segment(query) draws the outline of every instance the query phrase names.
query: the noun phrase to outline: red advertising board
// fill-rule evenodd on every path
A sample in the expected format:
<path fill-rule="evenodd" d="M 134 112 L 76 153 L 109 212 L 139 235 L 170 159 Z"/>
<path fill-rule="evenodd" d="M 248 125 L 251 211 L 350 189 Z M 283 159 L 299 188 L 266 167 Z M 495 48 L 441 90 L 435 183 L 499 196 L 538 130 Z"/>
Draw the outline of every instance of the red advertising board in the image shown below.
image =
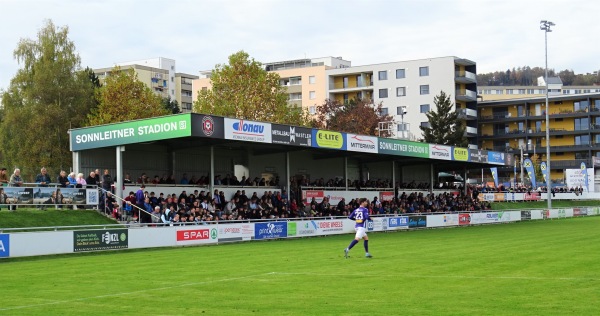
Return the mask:
<path fill-rule="evenodd" d="M 531 193 L 525 193 L 524 196 L 524 200 L 527 201 L 539 201 L 540 199 L 540 194 L 536 193 L 538 192 L 535 192 Z"/>
<path fill-rule="evenodd" d="M 380 201 L 392 201 L 394 197 L 394 192 L 380 192 Z"/>
<path fill-rule="evenodd" d="M 470 214 L 466 213 L 460 213 L 459 216 L 459 225 L 469 225 L 471 221 L 471 217 Z"/>
<path fill-rule="evenodd" d="M 177 241 L 199 240 L 203 240 L 211 238 L 210 237 L 210 233 L 209 229 L 196 229 L 192 230 L 185 230 L 177 231 Z"/>
<path fill-rule="evenodd" d="M 305 200 L 308 202 L 309 202 L 314 198 L 319 202 L 323 200 L 324 196 L 324 191 L 320 190 L 307 190 L 302 192 L 303 198 Z"/>

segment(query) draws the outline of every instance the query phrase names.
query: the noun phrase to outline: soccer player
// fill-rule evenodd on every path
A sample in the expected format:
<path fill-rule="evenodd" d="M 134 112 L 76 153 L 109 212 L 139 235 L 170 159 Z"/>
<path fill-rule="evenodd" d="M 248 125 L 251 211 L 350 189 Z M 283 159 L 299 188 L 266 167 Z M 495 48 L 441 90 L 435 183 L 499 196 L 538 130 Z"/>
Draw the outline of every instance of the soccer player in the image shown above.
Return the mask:
<path fill-rule="evenodd" d="M 365 223 L 367 220 L 371 220 L 368 209 L 365 207 L 370 203 L 366 198 L 362 198 L 358 200 L 360 206 L 351 213 L 348 218 L 355 221 L 355 229 L 356 233 L 355 238 L 349 245 L 348 247 L 344 249 L 345 258 L 348 258 L 349 251 L 361 240 L 359 239 L 364 239 L 364 246 L 367 258 L 373 258 L 369 252 L 368 247 L 368 237 L 366 233 L 366 228 Z"/>

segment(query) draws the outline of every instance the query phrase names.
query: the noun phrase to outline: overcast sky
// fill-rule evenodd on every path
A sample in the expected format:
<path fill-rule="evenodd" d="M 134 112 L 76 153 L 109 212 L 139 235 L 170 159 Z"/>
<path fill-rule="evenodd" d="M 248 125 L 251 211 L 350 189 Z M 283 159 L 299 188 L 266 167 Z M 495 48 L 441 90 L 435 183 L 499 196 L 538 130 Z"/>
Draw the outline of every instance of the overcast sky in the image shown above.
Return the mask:
<path fill-rule="evenodd" d="M 477 62 L 477 72 L 481 73 L 527 65 L 544 67 L 544 32 L 539 29 L 539 20 L 550 20 L 556 24 L 548 35 L 549 67 L 558 70 L 571 69 L 578 73 L 586 73 L 600 69 L 600 22 L 600 1 L 584 0 L 557 1 L 509 0 L 295 0 L 69 0 L 0 0 L 0 89 L 5 89 L 20 66 L 12 55 L 20 38 L 35 39 L 45 20 L 50 18 L 57 26 L 69 26 L 69 35 L 82 59 L 82 66 L 94 68 L 111 67 L 115 63 L 157 57 L 176 59 L 177 71 L 192 74 L 211 69 L 218 63 L 225 63 L 230 54 L 243 49 L 259 62 L 270 62 L 310 57 L 339 56 L 351 61 L 353 66 L 444 56 L 456 56 Z"/>

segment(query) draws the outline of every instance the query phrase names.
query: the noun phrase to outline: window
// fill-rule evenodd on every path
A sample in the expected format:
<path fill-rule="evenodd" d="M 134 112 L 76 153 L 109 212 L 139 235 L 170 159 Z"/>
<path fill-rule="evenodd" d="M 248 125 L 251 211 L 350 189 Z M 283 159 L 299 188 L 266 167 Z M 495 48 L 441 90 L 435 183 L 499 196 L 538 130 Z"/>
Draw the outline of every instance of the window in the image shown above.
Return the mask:
<path fill-rule="evenodd" d="M 314 91 L 310 91 L 309 94 L 309 99 L 310 99 L 312 100 L 316 98 L 316 92 Z"/>
<path fill-rule="evenodd" d="M 422 122 L 421 121 L 420 126 L 428 128 L 430 128 L 430 123 L 428 122 Z"/>
<path fill-rule="evenodd" d="M 344 104 L 348 104 L 349 102 L 349 97 L 348 93 L 344 93 L 343 96 L 343 100 Z"/>
<path fill-rule="evenodd" d="M 362 77 L 361 75 L 357 75 L 356 78 L 356 87 L 362 87 L 363 85 L 362 81 Z"/>
<path fill-rule="evenodd" d="M 315 84 L 316 80 L 315 76 L 309 76 L 309 84 Z"/>
<path fill-rule="evenodd" d="M 420 105 L 420 113 L 428 113 L 430 110 L 430 105 L 428 104 L 422 104 L 424 105 Z"/>
<path fill-rule="evenodd" d="M 343 86 L 344 90 L 346 88 L 348 88 L 348 77 L 343 77 Z"/>
<path fill-rule="evenodd" d="M 420 93 L 421 95 L 425 95 L 429 94 L 429 85 L 420 85 Z"/>
<path fill-rule="evenodd" d="M 302 100 L 302 93 L 292 93 L 290 94 L 289 95 L 289 100 L 294 101 L 298 100 Z"/>
<path fill-rule="evenodd" d="M 387 80 L 387 71 L 379 71 L 378 76 L 379 80 Z"/>
<path fill-rule="evenodd" d="M 408 131 L 409 129 L 409 123 L 399 123 L 397 126 L 397 130 L 400 131 Z"/>
<path fill-rule="evenodd" d="M 397 107 L 397 115 L 401 115 L 402 116 L 406 114 L 407 113 L 406 111 L 406 107 L 404 106 L 399 106 L 401 107 Z"/>
<path fill-rule="evenodd" d="M 313 115 L 316 114 L 316 106 L 309 106 L 309 114 Z"/>
<path fill-rule="evenodd" d="M 420 67 L 419 70 L 419 75 L 422 76 L 429 76 L 429 67 Z"/>
<path fill-rule="evenodd" d="M 379 98 L 387 98 L 388 96 L 388 90 L 386 89 L 379 89 Z"/>
<path fill-rule="evenodd" d="M 404 87 L 397 87 L 397 96 L 399 97 L 406 96 L 406 88 Z"/>
<path fill-rule="evenodd" d="M 589 119 L 587 118 L 581 118 L 577 119 L 574 119 L 574 130 L 589 130 L 590 125 L 589 124 Z"/>
<path fill-rule="evenodd" d="M 514 94 L 514 89 L 506 89 L 506 94 Z"/>
<path fill-rule="evenodd" d="M 582 135 L 580 136 L 575 136 L 575 145 L 589 145 L 590 143 L 590 136 L 588 135 Z"/>
<path fill-rule="evenodd" d="M 396 72 L 396 79 L 400 79 L 405 78 L 405 69 L 397 69 Z"/>
<path fill-rule="evenodd" d="M 388 109 L 387 107 L 385 108 L 381 108 L 381 116 L 384 116 L 388 115 L 389 111 L 388 113 Z"/>

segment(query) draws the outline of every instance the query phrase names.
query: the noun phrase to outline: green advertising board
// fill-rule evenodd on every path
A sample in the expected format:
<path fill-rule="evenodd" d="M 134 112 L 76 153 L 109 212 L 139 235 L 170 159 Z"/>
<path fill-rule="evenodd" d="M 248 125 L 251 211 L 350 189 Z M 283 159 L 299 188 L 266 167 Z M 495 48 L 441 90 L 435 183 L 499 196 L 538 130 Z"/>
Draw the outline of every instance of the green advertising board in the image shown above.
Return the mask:
<path fill-rule="evenodd" d="M 70 130 L 70 141 L 71 151 L 78 151 L 88 149 L 151 141 L 191 136 L 191 114 L 179 114 L 174 115 L 120 123 Z"/>
<path fill-rule="evenodd" d="M 381 154 L 386 154 L 404 156 L 416 157 L 425 158 L 429 158 L 429 143 L 423 143 L 410 141 L 393 139 L 383 138 L 379 137 L 378 140 L 378 145 L 379 147 L 378 152 Z"/>

